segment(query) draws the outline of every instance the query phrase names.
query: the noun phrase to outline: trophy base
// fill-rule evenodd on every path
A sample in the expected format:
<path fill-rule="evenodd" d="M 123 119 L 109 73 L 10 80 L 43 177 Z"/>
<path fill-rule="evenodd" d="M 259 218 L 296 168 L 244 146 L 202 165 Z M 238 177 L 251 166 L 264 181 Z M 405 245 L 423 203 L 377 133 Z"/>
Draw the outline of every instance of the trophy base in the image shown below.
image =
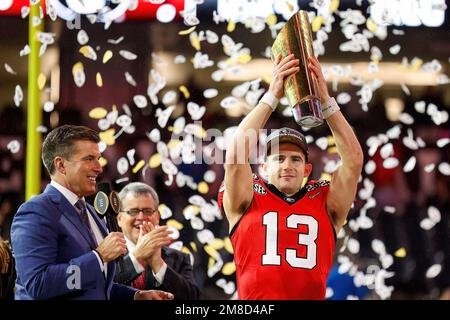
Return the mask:
<path fill-rule="evenodd" d="M 296 105 L 291 108 L 294 118 L 297 124 L 301 126 L 310 128 L 318 126 L 323 123 L 323 118 L 320 105 L 320 101 L 317 99 L 310 99 Z"/>

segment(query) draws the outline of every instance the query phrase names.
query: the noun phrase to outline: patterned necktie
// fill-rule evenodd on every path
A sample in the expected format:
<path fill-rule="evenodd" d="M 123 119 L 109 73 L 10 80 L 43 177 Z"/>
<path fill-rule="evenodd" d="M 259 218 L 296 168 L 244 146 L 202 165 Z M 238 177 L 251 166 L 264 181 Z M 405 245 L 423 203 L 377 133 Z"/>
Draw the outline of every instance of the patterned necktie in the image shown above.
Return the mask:
<path fill-rule="evenodd" d="M 132 286 L 137 289 L 141 290 L 145 290 L 146 288 L 145 286 L 146 270 L 145 270 L 133 281 Z"/>
<path fill-rule="evenodd" d="M 79 213 L 80 216 L 84 224 L 88 230 L 91 239 L 96 246 L 97 244 L 94 234 L 93 234 L 89 220 L 86 206 L 85 202 L 81 199 L 80 199 L 75 203 L 75 207 L 78 209 Z"/>

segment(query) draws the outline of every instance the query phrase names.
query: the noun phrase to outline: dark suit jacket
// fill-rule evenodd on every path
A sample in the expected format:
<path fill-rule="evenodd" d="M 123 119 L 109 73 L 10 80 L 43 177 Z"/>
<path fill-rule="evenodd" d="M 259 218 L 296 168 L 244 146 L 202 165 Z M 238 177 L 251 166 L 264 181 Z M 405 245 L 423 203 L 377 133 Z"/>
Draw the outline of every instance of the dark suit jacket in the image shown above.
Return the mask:
<path fill-rule="evenodd" d="M 153 276 L 151 268 L 147 265 L 146 270 L 146 277 L 145 281 L 146 285 L 145 289 L 163 290 L 174 294 L 176 300 L 197 300 L 199 297 L 199 290 L 194 279 L 193 269 L 191 264 L 189 255 L 174 249 L 163 247 L 161 252 L 162 258 L 168 266 L 165 274 L 163 283 L 158 287 L 155 286 L 155 280 Z M 124 271 L 121 273 L 116 273 L 115 281 L 125 284 L 131 284 L 139 275 L 136 271 L 132 262 L 128 254 L 124 258 Z"/>
<path fill-rule="evenodd" d="M 133 299 L 136 289 L 114 283 L 115 263 L 107 263 L 107 279 L 101 271 L 98 259 L 93 251 L 95 247 L 77 211 L 59 191 L 49 184 L 44 192 L 21 205 L 13 221 L 11 234 L 13 253 L 15 257 L 17 274 L 15 298 L 19 300 L 63 298 L 61 299 L 93 299 L 97 300 L 114 299 Z M 88 204 L 88 209 L 101 231 L 103 236 L 107 237 L 107 230 L 103 222 L 96 214 L 93 207 Z"/>

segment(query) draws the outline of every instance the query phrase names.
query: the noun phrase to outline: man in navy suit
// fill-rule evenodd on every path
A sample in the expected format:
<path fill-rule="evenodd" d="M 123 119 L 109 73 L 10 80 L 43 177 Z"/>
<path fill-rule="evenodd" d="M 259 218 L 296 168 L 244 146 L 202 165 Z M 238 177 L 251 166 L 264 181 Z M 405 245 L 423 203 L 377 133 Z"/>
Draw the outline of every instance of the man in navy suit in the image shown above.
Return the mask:
<path fill-rule="evenodd" d="M 141 291 L 114 282 L 115 266 L 113 260 L 126 252 L 125 238 L 121 232 L 108 232 L 104 223 L 96 214 L 93 207 L 85 203 L 84 197 L 96 192 L 96 179 L 103 171 L 99 161 L 101 156 L 98 145 L 99 136 L 94 130 L 81 126 L 64 125 L 53 130 L 47 135 L 42 148 L 42 160 L 51 178 L 51 182 L 42 194 L 31 198 L 20 207 L 14 218 L 11 231 L 13 253 L 16 260 L 16 268 L 17 274 L 15 298 L 19 300 L 40 299 L 94 299 L 98 300 L 117 299 L 172 299 L 174 295 L 161 291 Z"/>
<path fill-rule="evenodd" d="M 165 226 L 159 226 L 160 221 L 159 204 L 159 198 L 155 190 L 147 184 L 139 182 L 133 182 L 126 185 L 119 194 L 123 210 L 118 214 L 118 222 L 124 233 L 128 251 L 124 259 L 124 272 L 116 274 L 116 282 L 131 284 L 136 288 L 143 289 L 152 289 L 156 288 L 173 293 L 178 300 L 195 300 L 199 298 L 199 290 L 195 282 L 193 271 L 189 255 L 166 246 L 174 240 L 170 237 L 170 230 Z"/>

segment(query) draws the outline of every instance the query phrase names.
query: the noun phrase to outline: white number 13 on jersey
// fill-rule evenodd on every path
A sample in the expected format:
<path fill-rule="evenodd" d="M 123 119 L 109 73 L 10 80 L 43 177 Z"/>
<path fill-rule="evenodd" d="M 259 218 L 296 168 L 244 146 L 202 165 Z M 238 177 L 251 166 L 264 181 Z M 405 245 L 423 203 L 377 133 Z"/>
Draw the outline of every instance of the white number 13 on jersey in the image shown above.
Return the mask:
<path fill-rule="evenodd" d="M 297 255 L 297 250 L 287 248 L 285 256 L 286 260 L 290 266 L 296 268 L 313 269 L 317 263 L 317 247 L 315 241 L 317 239 L 318 231 L 318 223 L 316 219 L 311 216 L 295 214 L 291 214 L 286 221 L 288 228 L 297 229 L 299 225 L 308 225 L 308 234 L 299 233 L 298 238 L 298 244 L 303 245 L 307 247 L 307 253 L 305 258 L 299 257 Z M 262 258 L 262 265 L 281 265 L 281 255 L 278 254 L 278 212 L 270 211 L 263 216 L 263 223 L 266 227 L 266 251 Z"/>

